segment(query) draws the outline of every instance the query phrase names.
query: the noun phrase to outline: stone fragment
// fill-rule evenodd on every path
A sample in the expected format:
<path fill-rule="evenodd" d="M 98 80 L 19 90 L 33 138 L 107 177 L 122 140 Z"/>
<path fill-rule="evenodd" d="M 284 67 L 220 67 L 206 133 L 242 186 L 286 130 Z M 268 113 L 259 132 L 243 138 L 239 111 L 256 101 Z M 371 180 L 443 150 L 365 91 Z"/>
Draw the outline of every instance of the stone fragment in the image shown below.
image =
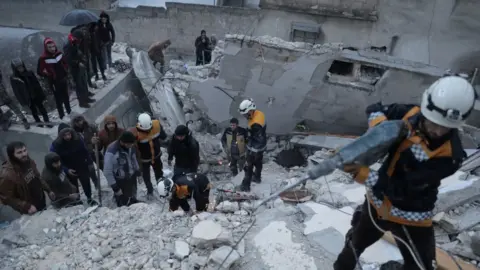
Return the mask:
<path fill-rule="evenodd" d="M 186 242 L 177 240 L 176 242 L 175 240 L 175 246 L 174 244 L 175 251 L 174 253 L 177 259 L 182 260 L 187 257 L 190 253 L 190 249 L 188 244 Z"/>
<path fill-rule="evenodd" d="M 232 247 L 228 246 L 221 246 L 213 251 L 210 255 L 209 260 L 209 265 L 211 264 L 216 268 L 220 266 L 220 269 L 230 269 L 230 268 L 240 257 L 240 256 L 237 251 L 232 249 Z"/>
<path fill-rule="evenodd" d="M 239 210 L 239 205 L 237 202 L 223 201 L 217 205 L 215 209 L 218 211 L 225 212 L 225 213 L 234 212 L 238 210 Z"/>
<path fill-rule="evenodd" d="M 193 229 L 191 237 L 191 245 L 201 248 L 212 247 L 217 247 L 223 245 L 231 245 L 233 242 L 233 237 L 231 232 L 225 229 L 220 225 L 211 220 L 205 220 L 198 223 Z"/>

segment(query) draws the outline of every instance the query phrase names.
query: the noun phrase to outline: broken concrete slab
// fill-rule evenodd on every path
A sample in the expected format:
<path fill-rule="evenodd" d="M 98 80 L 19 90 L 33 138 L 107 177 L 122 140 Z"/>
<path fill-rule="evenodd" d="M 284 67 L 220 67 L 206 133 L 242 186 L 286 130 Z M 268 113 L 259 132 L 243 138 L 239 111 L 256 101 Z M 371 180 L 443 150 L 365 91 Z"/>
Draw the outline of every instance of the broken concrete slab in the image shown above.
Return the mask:
<path fill-rule="evenodd" d="M 480 215 L 478 215 L 478 207 L 469 207 L 471 208 L 463 209 L 461 213 L 457 214 L 455 212 L 446 214 L 444 216 L 439 222 L 440 226 L 450 233 L 456 233 L 471 228 L 480 223 Z"/>
<path fill-rule="evenodd" d="M 466 204 L 476 200 L 480 198 L 480 184 L 479 177 L 471 176 L 466 180 L 462 180 L 458 179 L 465 173 L 458 171 L 455 174 L 442 180 L 442 183 L 439 189 L 439 194 L 435 210 L 437 212 L 446 212 L 460 205 Z"/>
<path fill-rule="evenodd" d="M 223 245 L 231 245 L 233 242 L 233 237 L 231 232 L 224 228 L 219 224 L 211 220 L 203 220 L 198 223 L 193 229 L 190 242 L 191 245 L 202 248 L 211 247 L 217 247 Z"/>
<path fill-rule="evenodd" d="M 325 148 L 330 149 L 336 149 L 344 146 L 356 140 L 353 138 L 336 136 L 332 135 L 314 135 L 304 136 L 296 135 L 298 136 L 293 136 L 290 142 L 293 144 L 309 147 L 316 149 L 321 149 Z"/>
<path fill-rule="evenodd" d="M 344 245 L 344 241 L 345 237 L 339 231 L 332 227 L 319 231 L 314 232 L 307 235 L 307 239 L 311 242 L 318 244 L 333 255 L 336 255 L 340 253 Z"/>

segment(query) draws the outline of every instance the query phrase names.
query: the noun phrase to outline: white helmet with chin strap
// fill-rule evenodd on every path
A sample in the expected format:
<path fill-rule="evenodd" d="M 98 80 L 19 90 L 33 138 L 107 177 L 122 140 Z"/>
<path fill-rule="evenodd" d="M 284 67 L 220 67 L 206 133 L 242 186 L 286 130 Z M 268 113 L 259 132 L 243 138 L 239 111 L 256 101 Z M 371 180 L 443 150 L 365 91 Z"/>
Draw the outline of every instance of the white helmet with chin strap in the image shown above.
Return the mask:
<path fill-rule="evenodd" d="M 458 76 L 448 76 L 439 79 L 432 84 L 423 94 L 421 105 L 421 112 L 425 118 L 438 125 L 450 128 L 460 128 L 465 122 L 467 118 L 473 110 L 476 96 L 475 91 L 470 83 L 466 80 Z"/>
<path fill-rule="evenodd" d="M 165 178 L 157 183 L 157 190 L 161 198 L 162 197 L 168 197 L 173 189 L 174 183 L 171 178 Z"/>
<path fill-rule="evenodd" d="M 240 103 L 239 108 L 239 110 L 240 114 L 244 115 L 253 110 L 256 110 L 256 106 L 254 102 L 251 98 L 244 100 Z"/>
<path fill-rule="evenodd" d="M 151 129 L 152 127 L 152 121 L 151 116 L 147 113 L 142 113 L 138 116 L 137 121 L 137 128 L 141 130 L 145 130 L 146 131 Z"/>

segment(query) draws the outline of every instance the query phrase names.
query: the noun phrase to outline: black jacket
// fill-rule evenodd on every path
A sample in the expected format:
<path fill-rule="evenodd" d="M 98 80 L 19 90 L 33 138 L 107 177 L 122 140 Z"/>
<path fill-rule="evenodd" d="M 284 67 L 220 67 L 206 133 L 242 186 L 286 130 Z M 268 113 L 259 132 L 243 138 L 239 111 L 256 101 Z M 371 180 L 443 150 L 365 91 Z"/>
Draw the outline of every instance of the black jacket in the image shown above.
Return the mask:
<path fill-rule="evenodd" d="M 103 17 L 107 18 L 107 23 L 105 24 L 100 20 L 98 21 L 98 25 L 99 27 L 98 32 L 99 38 L 101 43 L 103 43 L 102 45 L 109 42 L 114 43 L 115 41 L 115 32 L 112 24 L 111 24 L 109 15 L 104 12 L 103 11 L 99 17 Z"/>
<path fill-rule="evenodd" d="M 22 64 L 25 70 L 23 73 L 18 72 L 15 66 L 12 63 L 12 68 L 13 74 L 10 78 L 10 81 L 13 92 L 19 103 L 23 106 L 30 106 L 32 101 L 41 102 L 45 100 L 45 95 L 43 89 L 34 73 L 30 70 L 26 70 L 25 66 L 22 62 Z"/>
<path fill-rule="evenodd" d="M 190 169 L 193 171 L 196 171 L 200 163 L 199 144 L 194 137 L 190 134 L 185 137 L 185 140 L 180 141 L 173 136 L 168 147 L 168 160 L 173 160 L 175 157 L 175 167 Z"/>
<path fill-rule="evenodd" d="M 203 51 L 207 50 L 211 50 L 211 43 L 209 38 L 207 37 L 205 37 L 205 42 L 202 42 L 202 36 L 200 36 L 196 38 L 195 43 L 196 53 L 198 54 L 202 52 Z"/>
<path fill-rule="evenodd" d="M 73 30 L 73 33 L 69 37 L 69 42 L 65 45 L 64 49 L 64 53 L 66 57 L 69 68 L 74 69 L 78 69 L 81 62 L 85 67 L 88 63 L 88 60 L 82 49 L 83 34 L 81 29 Z"/>
<path fill-rule="evenodd" d="M 451 132 L 441 138 L 435 139 L 429 139 L 425 135 L 427 143 L 425 147 L 428 147 L 431 152 L 441 148 L 449 149 L 444 151 L 452 153 L 445 156 L 432 156 L 428 158 L 418 158 L 418 153 L 411 147 L 400 152 L 399 148 L 400 144 L 395 145 L 391 147 L 388 157 L 382 165 L 379 171 L 379 179 L 373 190 L 376 197 L 381 198 L 386 195 L 395 207 L 405 211 L 422 212 L 433 210 L 437 200 L 438 188 L 441 184 L 441 180 L 453 174 L 459 168 L 464 157 L 464 152 L 457 129 L 452 129 Z M 377 111 L 383 113 L 388 120 L 401 120 L 415 105 L 396 104 L 388 105 L 375 104 L 367 107 L 367 115 Z M 423 114 L 419 113 L 407 118 L 415 134 L 422 134 L 420 123 L 424 120 Z M 389 177 L 388 170 L 392 162 L 395 162 L 393 171 Z M 400 155 L 396 162 L 392 159 L 396 155 Z"/>
<path fill-rule="evenodd" d="M 59 133 L 57 138 L 52 143 L 50 148 L 50 152 L 54 152 L 58 154 L 61 158 L 62 166 L 66 173 L 69 169 L 77 170 L 77 174 L 82 173 L 89 173 L 88 167 L 94 163 L 89 152 L 81 136 L 66 124 L 61 124 L 59 127 Z M 64 132 L 71 132 L 72 136 L 72 140 L 66 141 L 63 139 Z"/>

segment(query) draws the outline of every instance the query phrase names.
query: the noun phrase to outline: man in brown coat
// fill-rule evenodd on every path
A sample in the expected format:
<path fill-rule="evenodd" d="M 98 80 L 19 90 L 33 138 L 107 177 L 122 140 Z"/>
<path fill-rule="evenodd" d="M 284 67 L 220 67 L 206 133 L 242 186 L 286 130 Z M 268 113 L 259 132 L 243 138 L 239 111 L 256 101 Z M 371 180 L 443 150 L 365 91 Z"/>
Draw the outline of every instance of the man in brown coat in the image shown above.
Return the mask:
<path fill-rule="evenodd" d="M 161 64 L 160 71 L 163 75 L 164 71 L 165 60 L 164 57 L 164 51 L 167 47 L 171 45 L 171 41 L 169 40 L 165 40 L 167 41 L 160 42 L 156 42 L 151 45 L 148 50 L 148 54 L 153 63 L 154 68 L 156 64 L 159 63 Z"/>
<path fill-rule="evenodd" d="M 125 130 L 119 127 L 115 116 L 111 115 L 106 115 L 103 122 L 104 124 L 104 129 L 102 129 L 99 133 L 99 149 L 102 149 L 104 153 L 110 144 L 118 139 L 123 132 Z"/>
<path fill-rule="evenodd" d="M 7 151 L 8 161 L 4 163 L 0 175 L 0 195 L 3 203 L 11 207 L 22 214 L 33 214 L 46 208 L 46 200 L 44 191 L 48 193 L 51 200 L 55 200 L 55 196 L 46 182 L 41 179 L 39 172 L 34 161 L 28 156 L 28 152 L 24 143 L 16 141 L 8 144 Z"/>

